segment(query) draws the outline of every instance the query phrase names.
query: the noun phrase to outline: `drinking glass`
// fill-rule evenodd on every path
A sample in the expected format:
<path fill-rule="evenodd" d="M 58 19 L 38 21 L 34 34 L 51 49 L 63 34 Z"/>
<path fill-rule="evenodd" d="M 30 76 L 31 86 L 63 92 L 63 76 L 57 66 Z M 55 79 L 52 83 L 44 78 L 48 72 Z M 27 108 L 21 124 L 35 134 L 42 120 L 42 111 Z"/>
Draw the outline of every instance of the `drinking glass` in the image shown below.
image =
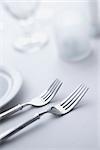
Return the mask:
<path fill-rule="evenodd" d="M 15 18 L 19 21 L 21 26 L 22 26 L 22 29 L 24 29 L 24 33 L 23 36 L 19 37 L 15 42 L 14 45 L 15 49 L 19 51 L 20 52 L 34 52 L 41 49 L 47 42 L 48 40 L 47 34 L 44 32 L 41 31 L 37 32 L 35 30 L 33 34 L 33 30 L 35 27 L 33 16 L 36 12 L 38 9 L 40 2 L 40 0 L 3 0 L 2 2 L 7 11 L 8 12 Z"/>
<path fill-rule="evenodd" d="M 59 14 L 59 18 L 55 17 L 56 18 L 54 22 L 54 28 L 55 38 L 58 48 L 58 53 L 61 58 L 66 61 L 79 61 L 87 57 L 91 52 L 92 51 L 90 41 L 90 35 L 91 27 L 89 25 L 88 21 L 86 21 L 86 17 L 80 12 L 76 9 L 66 9 L 68 10 L 64 10 L 61 12 L 57 13 L 57 17 Z"/>
<path fill-rule="evenodd" d="M 99 17 L 99 13 L 100 1 L 98 0 L 89 0 L 90 11 L 91 19 L 92 29 L 92 33 L 93 37 L 100 37 L 100 26 Z"/>

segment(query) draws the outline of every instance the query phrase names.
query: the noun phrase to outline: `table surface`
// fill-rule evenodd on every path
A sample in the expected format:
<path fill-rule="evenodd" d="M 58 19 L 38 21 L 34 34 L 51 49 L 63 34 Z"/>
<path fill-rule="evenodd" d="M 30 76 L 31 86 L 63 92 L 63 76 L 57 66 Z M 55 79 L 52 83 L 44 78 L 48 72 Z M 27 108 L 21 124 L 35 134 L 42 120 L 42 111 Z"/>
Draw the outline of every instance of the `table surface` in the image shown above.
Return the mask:
<path fill-rule="evenodd" d="M 17 149 L 21 150 L 43 149 L 75 149 L 79 150 L 83 149 L 98 150 L 98 135 L 97 124 L 98 126 L 97 117 L 97 103 L 98 105 L 97 96 L 97 72 L 99 64 L 98 63 L 98 57 L 100 52 L 98 50 L 99 44 L 99 40 L 93 40 L 93 53 L 86 59 L 80 62 L 74 63 L 70 63 L 62 61 L 58 56 L 57 51 L 57 46 L 55 42 L 50 22 L 46 20 L 40 24 L 45 28 L 45 29 L 49 36 L 49 43 L 40 51 L 36 53 L 24 54 L 19 53 L 13 49 L 13 43 L 17 36 L 21 33 L 20 29 L 16 20 L 12 19 L 10 15 L 9 15 L 0 7 L 1 14 L 0 15 L 0 21 L 2 30 L 0 32 L 0 61 L 5 65 L 13 66 L 20 71 L 23 77 L 24 81 L 23 85 L 20 91 L 17 95 L 4 109 L 7 109 L 19 103 L 25 102 L 30 99 L 38 95 L 42 92 L 44 88 L 49 86 L 49 85 L 55 78 L 59 78 L 63 81 L 63 85 L 59 92 L 52 102 L 46 106 L 41 108 L 28 108 L 17 114 L 11 118 L 7 120 L 0 122 L 0 134 L 6 130 L 20 124 L 33 116 L 36 112 L 40 112 L 46 109 L 57 102 L 61 101 L 64 98 L 79 84 L 84 82 L 88 85 L 90 89 L 88 93 L 73 111 L 66 115 L 60 118 L 54 118 L 54 115 L 48 114 L 43 117 L 35 123 L 32 124 L 19 133 L 14 136 L 10 139 L 4 144 L 0 145 L 0 150 L 12 150 Z M 51 15 L 48 10 L 49 17 Z"/>

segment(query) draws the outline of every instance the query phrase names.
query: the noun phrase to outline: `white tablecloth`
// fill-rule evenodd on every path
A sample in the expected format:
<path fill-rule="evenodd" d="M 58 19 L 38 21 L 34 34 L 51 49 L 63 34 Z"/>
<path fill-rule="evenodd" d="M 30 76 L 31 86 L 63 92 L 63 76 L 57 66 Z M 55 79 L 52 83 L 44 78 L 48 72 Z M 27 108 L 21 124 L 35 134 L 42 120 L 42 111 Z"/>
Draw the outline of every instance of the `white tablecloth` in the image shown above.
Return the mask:
<path fill-rule="evenodd" d="M 75 149 L 79 150 L 84 149 L 84 150 L 88 149 L 92 150 L 92 149 L 96 150 L 98 146 L 98 135 L 97 124 L 98 126 L 97 117 L 97 87 L 98 89 L 97 80 L 97 72 L 99 64 L 97 63 L 98 57 L 99 46 L 99 41 L 94 41 L 93 48 L 94 51 L 89 58 L 77 63 L 72 63 L 64 62 L 58 57 L 57 50 L 57 46 L 55 42 L 50 22 L 46 21 L 43 25 L 45 24 L 44 28 L 48 33 L 50 38 L 49 40 L 49 44 L 44 48 L 40 51 L 34 54 L 30 53 L 31 54 L 21 54 L 17 52 L 13 49 L 13 43 L 17 36 L 20 35 L 20 29 L 16 20 L 12 19 L 10 15 L 8 15 L 5 11 L 0 8 L 1 13 L 0 16 L 0 23 L 2 28 L 3 28 L 0 32 L 0 62 L 6 65 L 10 65 L 14 67 L 19 70 L 22 74 L 24 81 L 24 83 L 21 90 L 11 103 L 8 104 L 5 109 L 15 105 L 26 101 L 38 95 L 42 92 L 44 88 L 49 86 L 49 85 L 55 78 L 59 78 L 63 81 L 63 85 L 58 94 L 54 99 L 51 104 L 42 108 L 25 109 L 22 113 L 19 113 L 7 120 L 0 122 L 0 134 L 6 130 L 10 128 L 14 127 L 24 121 L 33 116 L 35 112 L 40 112 L 44 110 L 50 106 L 66 97 L 77 85 L 81 83 L 85 83 L 89 86 L 90 90 L 77 107 L 70 113 L 58 119 L 51 115 L 50 114 L 46 115 L 39 120 L 28 127 L 22 131 L 18 134 L 12 137 L 9 141 L 2 145 L 0 145 L 0 150 L 15 150 L 13 149 L 25 150 L 30 149 L 28 150 L 38 149 L 42 150 L 46 149 L 69 149 Z M 52 15 L 48 10 L 48 16 Z M 46 10 L 50 7 L 45 7 Z"/>

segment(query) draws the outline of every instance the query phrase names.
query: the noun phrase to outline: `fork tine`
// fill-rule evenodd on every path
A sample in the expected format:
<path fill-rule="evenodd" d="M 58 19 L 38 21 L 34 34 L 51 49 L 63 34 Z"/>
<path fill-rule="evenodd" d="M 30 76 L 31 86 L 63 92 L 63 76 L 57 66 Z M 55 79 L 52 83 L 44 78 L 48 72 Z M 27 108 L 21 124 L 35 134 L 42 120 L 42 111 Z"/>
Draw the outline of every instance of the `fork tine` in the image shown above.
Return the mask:
<path fill-rule="evenodd" d="M 66 99 L 63 99 L 65 100 L 61 102 L 61 106 L 65 104 L 67 101 L 69 103 L 70 102 L 70 98 L 75 96 L 79 91 L 81 89 L 83 89 L 81 88 L 85 85 L 81 84 L 75 89 L 75 91 L 70 94 Z"/>
<path fill-rule="evenodd" d="M 59 82 L 60 84 L 60 80 L 56 79 L 53 83 L 43 95 L 41 95 L 41 98 L 45 99 L 52 91 L 55 87 L 55 85 L 56 87 Z"/>
<path fill-rule="evenodd" d="M 53 88 L 49 91 L 52 92 L 55 90 L 55 89 L 61 82 L 59 79 L 58 82 L 53 86 L 55 87 L 51 87 Z"/>
<path fill-rule="evenodd" d="M 79 90 L 79 94 L 78 92 L 77 95 L 71 100 L 69 104 L 66 104 L 63 108 L 67 109 L 68 108 L 80 97 L 81 97 L 82 94 L 83 96 L 84 91 L 88 91 L 86 90 L 89 88 L 85 87 L 80 91 Z"/>
<path fill-rule="evenodd" d="M 83 84 L 70 98 L 65 102 L 64 103 L 62 106 L 64 107 L 70 103 L 78 94 L 78 93 L 82 91 L 82 88 L 83 90 L 85 86 Z"/>
<path fill-rule="evenodd" d="M 55 79 L 53 83 L 52 83 L 48 89 L 48 91 L 52 89 L 51 88 L 55 85 L 55 83 L 59 81 L 59 79 Z"/>
<path fill-rule="evenodd" d="M 60 82 L 58 86 L 54 91 L 53 94 L 53 98 L 55 95 L 58 91 L 63 83 L 64 82 Z"/>
<path fill-rule="evenodd" d="M 46 100 L 51 97 L 49 96 L 53 96 L 51 95 L 56 91 L 54 90 L 58 89 L 61 83 L 61 81 L 60 81 L 52 88 L 51 92 L 50 90 L 49 92 L 44 98 L 44 100 Z"/>
<path fill-rule="evenodd" d="M 48 94 L 49 90 L 53 87 L 58 80 L 58 79 L 54 80 L 53 82 L 45 92 L 40 95 L 41 99 L 42 98 L 47 94 Z"/>
<path fill-rule="evenodd" d="M 66 108 L 64 109 L 68 112 L 65 113 L 67 113 L 73 109 L 79 102 L 84 96 L 87 92 L 89 89 L 90 88 L 86 88 L 80 95 L 74 102 L 73 104 Z"/>
<path fill-rule="evenodd" d="M 61 80 L 49 94 L 45 99 L 45 101 L 52 97 L 53 98 L 61 86 L 62 84 Z"/>

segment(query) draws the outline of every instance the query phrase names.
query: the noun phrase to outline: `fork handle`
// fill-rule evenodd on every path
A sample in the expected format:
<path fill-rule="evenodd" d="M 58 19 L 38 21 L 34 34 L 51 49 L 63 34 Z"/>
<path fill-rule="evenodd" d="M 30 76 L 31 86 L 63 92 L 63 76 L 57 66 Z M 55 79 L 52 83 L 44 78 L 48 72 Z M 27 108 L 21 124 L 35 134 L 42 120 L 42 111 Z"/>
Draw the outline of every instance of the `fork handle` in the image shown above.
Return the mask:
<path fill-rule="evenodd" d="M 29 125 L 33 122 L 39 119 L 40 119 L 41 114 L 36 114 L 36 115 L 27 121 L 16 127 L 12 129 L 7 131 L 0 136 L 0 143 L 5 141 L 6 140 L 11 136 L 15 134 L 24 128 Z"/>
<path fill-rule="evenodd" d="M 23 104 L 19 104 L 14 107 L 0 114 L 0 120 L 4 119 L 19 111 L 20 110 L 22 110 L 24 106 Z"/>

